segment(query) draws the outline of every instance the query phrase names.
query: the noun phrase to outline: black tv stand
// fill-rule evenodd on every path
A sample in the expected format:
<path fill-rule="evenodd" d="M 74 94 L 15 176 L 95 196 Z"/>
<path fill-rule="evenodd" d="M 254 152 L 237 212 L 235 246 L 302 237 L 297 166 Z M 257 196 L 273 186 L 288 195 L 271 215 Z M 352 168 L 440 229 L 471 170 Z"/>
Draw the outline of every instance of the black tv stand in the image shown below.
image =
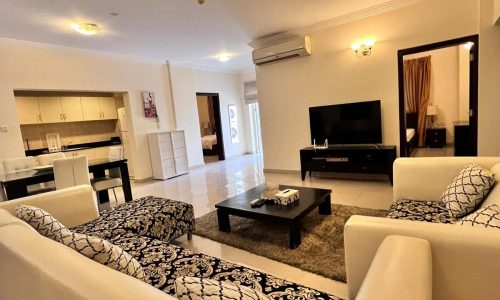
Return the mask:
<path fill-rule="evenodd" d="M 392 145 L 378 145 L 370 144 L 368 145 L 331 145 L 324 149 L 316 149 L 313 147 L 308 147 L 300 150 L 301 168 L 301 174 L 302 180 L 305 180 L 306 173 L 309 172 L 309 177 L 314 172 L 360 173 L 371 174 L 387 174 L 392 185 L 393 173 L 393 163 L 396 158 L 396 146 Z"/>

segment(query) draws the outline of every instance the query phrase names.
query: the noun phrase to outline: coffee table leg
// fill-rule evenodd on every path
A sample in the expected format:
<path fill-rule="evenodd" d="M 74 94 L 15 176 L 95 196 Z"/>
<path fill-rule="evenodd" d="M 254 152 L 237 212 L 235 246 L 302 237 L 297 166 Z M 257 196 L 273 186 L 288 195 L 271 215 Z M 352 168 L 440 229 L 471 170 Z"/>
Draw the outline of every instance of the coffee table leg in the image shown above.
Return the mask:
<path fill-rule="evenodd" d="M 328 195 L 324 200 L 319 206 L 319 213 L 323 215 L 331 215 L 331 195 Z"/>
<path fill-rule="evenodd" d="M 299 221 L 291 221 L 289 224 L 289 243 L 290 249 L 294 249 L 298 247 L 301 243 L 301 238 L 300 225 Z"/>
<path fill-rule="evenodd" d="M 229 215 L 224 209 L 219 209 L 221 208 L 217 209 L 217 214 L 218 220 L 219 230 L 225 232 L 230 232 L 230 228 Z"/>

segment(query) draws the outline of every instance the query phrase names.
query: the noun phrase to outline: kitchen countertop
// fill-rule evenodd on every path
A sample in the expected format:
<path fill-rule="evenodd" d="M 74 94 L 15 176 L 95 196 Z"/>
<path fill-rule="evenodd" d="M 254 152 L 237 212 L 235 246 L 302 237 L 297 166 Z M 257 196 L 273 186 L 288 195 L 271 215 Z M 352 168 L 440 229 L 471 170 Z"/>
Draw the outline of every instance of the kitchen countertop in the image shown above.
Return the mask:
<path fill-rule="evenodd" d="M 118 145 L 121 145 L 121 141 L 120 138 L 114 138 L 106 141 L 90 142 L 92 143 L 73 144 L 69 145 L 67 149 L 60 151 L 63 152 L 69 152 L 88 149 L 103 147 Z M 42 148 L 38 149 L 34 149 L 26 150 L 25 153 L 26 156 L 36 156 L 49 153 L 48 148 Z"/>

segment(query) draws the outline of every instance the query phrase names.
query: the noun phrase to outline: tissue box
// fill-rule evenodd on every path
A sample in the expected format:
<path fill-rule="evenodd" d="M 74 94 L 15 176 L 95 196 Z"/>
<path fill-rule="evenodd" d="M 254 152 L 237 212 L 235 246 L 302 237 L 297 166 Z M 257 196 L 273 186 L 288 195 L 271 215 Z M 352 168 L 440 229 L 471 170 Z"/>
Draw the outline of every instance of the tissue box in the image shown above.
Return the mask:
<path fill-rule="evenodd" d="M 299 199 L 299 192 L 298 190 L 290 189 L 286 189 L 286 190 L 278 192 L 278 193 L 274 195 L 274 202 L 277 204 L 285 205 L 289 205 L 293 203 Z"/>

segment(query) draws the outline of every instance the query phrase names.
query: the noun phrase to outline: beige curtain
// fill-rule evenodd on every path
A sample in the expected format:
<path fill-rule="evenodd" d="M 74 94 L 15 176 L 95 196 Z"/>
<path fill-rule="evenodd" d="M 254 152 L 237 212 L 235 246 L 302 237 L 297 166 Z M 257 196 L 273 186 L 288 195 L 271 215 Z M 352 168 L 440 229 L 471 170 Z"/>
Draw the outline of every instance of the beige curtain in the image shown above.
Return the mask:
<path fill-rule="evenodd" d="M 405 60 L 404 63 L 404 86 L 406 106 L 406 111 L 416 113 L 418 114 L 418 127 L 417 125 L 418 146 L 421 147 L 425 145 L 426 115 L 430 92 L 431 66 L 431 56 L 427 56 L 421 58 Z"/>
<path fill-rule="evenodd" d="M 216 131 L 216 127 L 215 116 L 213 106 L 213 101 L 211 96 L 208 96 L 207 98 L 209 115 L 210 129 L 210 134 L 214 134 Z"/>

